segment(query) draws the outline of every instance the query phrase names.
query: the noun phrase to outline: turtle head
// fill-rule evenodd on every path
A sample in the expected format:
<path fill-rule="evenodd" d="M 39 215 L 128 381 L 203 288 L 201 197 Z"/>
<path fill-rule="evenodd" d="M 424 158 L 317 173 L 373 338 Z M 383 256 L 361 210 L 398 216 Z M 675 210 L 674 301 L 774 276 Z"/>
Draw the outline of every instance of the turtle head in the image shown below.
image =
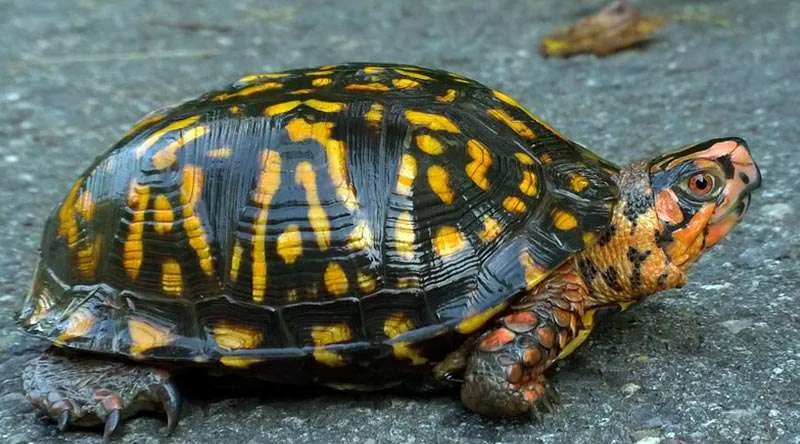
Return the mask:
<path fill-rule="evenodd" d="M 703 252 L 717 243 L 742 219 L 748 208 L 751 193 L 760 186 L 761 178 L 759 170 L 744 140 L 737 138 L 724 138 L 711 140 L 684 148 L 676 152 L 659 157 L 650 163 L 650 174 L 656 213 L 663 229 L 659 235 L 659 243 L 674 265 L 685 270 L 698 259 Z"/>

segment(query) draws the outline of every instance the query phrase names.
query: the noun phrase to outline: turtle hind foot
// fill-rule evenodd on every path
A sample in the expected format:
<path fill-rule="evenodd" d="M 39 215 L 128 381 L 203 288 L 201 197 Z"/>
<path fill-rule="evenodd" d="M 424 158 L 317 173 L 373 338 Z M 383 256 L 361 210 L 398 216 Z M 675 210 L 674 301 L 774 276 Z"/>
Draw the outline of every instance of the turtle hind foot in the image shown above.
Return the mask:
<path fill-rule="evenodd" d="M 103 440 L 108 441 L 120 427 L 123 419 L 143 410 L 165 411 L 167 415 L 167 434 L 171 433 L 177 423 L 180 399 L 177 389 L 166 371 L 129 362 L 107 361 L 77 356 L 65 356 L 52 349 L 26 363 L 22 379 L 24 391 L 32 404 L 57 423 L 59 429 L 64 432 L 70 425 L 85 426 L 104 425 Z"/>

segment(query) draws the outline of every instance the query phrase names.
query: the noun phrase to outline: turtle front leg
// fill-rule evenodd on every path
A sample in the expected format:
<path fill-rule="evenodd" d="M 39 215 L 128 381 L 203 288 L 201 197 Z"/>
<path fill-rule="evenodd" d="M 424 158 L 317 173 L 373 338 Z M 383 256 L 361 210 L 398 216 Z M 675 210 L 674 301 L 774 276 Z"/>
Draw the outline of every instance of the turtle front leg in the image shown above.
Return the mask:
<path fill-rule="evenodd" d="M 82 426 L 104 424 L 104 440 L 108 440 L 121 424 L 121 420 L 143 410 L 164 410 L 167 414 L 168 423 L 167 428 L 168 434 L 173 430 L 177 422 L 180 398 L 169 374 L 163 370 L 131 363 L 101 360 L 76 356 L 66 356 L 56 350 L 51 349 L 28 362 L 23 372 L 23 388 L 32 404 L 58 423 L 59 430 L 63 431 L 71 424 Z"/>
<path fill-rule="evenodd" d="M 581 321 L 588 295 L 588 290 L 576 272 L 560 272 L 513 308 L 511 313 L 500 318 L 497 326 L 479 337 L 468 360 L 461 392 L 462 401 L 471 410 L 487 416 L 503 417 L 527 414 L 538 417 L 542 410 L 550 411 L 557 400 L 557 393 L 551 389 L 543 373 L 565 350 L 572 350 L 578 343 L 570 344 L 583 327 Z"/>

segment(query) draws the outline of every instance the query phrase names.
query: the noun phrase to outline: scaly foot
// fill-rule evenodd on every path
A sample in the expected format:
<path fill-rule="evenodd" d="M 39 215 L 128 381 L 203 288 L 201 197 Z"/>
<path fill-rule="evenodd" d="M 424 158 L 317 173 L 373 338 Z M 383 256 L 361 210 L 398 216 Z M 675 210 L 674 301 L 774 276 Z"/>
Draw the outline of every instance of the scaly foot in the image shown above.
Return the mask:
<path fill-rule="evenodd" d="M 63 355 L 57 352 L 49 351 L 27 363 L 23 373 L 23 388 L 32 404 L 58 423 L 59 429 L 63 431 L 71 424 L 82 426 L 104 424 L 104 440 L 108 440 L 119 427 L 123 419 L 143 410 L 165 410 L 168 419 L 167 432 L 171 433 L 177 422 L 180 398 L 169 374 L 165 370 L 129 363 Z"/>

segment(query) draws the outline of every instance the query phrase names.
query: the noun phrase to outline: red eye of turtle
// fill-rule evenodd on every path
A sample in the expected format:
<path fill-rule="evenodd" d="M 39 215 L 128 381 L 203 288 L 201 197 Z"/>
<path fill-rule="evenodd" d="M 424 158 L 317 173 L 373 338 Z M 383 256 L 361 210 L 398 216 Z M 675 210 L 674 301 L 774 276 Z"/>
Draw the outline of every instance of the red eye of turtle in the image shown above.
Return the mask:
<path fill-rule="evenodd" d="M 709 194 L 714 189 L 715 181 L 714 177 L 710 174 L 705 172 L 701 172 L 695 174 L 690 177 L 688 182 L 689 188 L 693 193 L 699 196 L 704 196 Z"/>

